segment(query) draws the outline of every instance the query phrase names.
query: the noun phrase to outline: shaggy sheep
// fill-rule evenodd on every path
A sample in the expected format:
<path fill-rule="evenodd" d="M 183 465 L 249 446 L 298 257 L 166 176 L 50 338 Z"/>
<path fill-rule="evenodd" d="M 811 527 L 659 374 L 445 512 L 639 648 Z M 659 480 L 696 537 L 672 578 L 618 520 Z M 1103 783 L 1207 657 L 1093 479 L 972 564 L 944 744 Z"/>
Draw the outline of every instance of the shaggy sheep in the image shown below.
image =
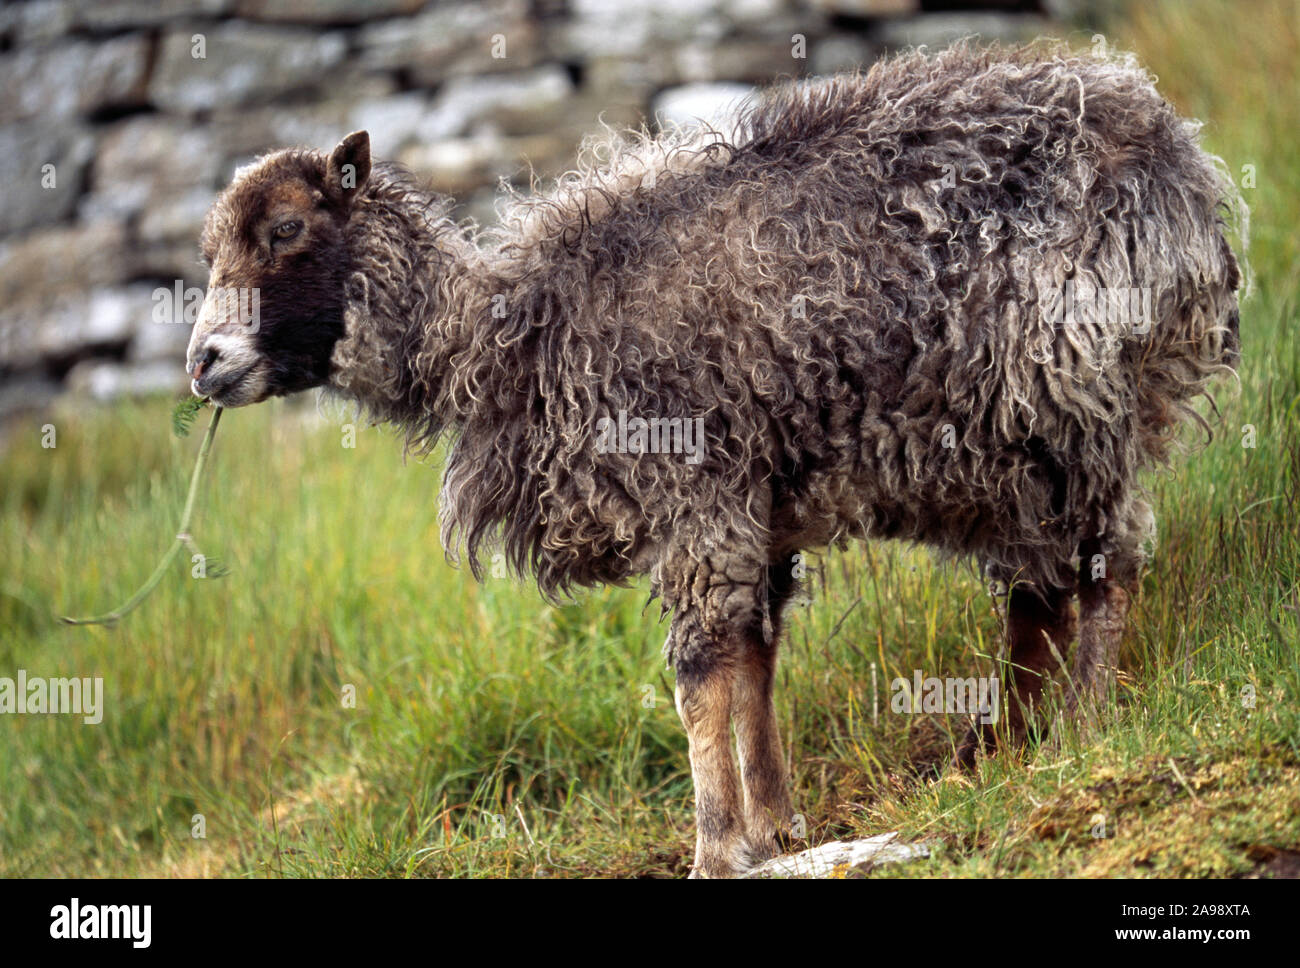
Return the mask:
<path fill-rule="evenodd" d="M 748 109 L 739 133 L 616 136 L 546 195 L 507 198 L 497 230 L 458 229 L 440 201 L 392 165 L 371 165 L 367 134 L 351 134 L 331 152 L 280 150 L 241 171 L 210 212 L 202 241 L 212 280 L 187 356 L 194 390 L 230 407 L 325 384 L 402 428 L 417 452 L 452 434 L 441 504 L 447 553 L 464 546 L 475 574 L 494 543 L 549 596 L 647 573 L 672 618 L 666 645 L 697 792 L 696 875 L 728 876 L 772 854 L 793 814 L 771 696 L 782 610 L 796 588 L 794 554 L 856 537 L 902 538 L 977 561 L 1007 590 L 1010 687 L 1003 741 L 1021 742 L 1050 673 L 1078 630 L 1074 695 L 1090 701 L 1104 694 L 1152 520 L 1137 473 L 1167 458 L 1180 414 L 1238 355 L 1238 267 L 1223 231 L 1236 194 L 1197 140 L 1132 60 L 1075 55 L 1056 47 L 979 51 L 963 45 L 935 55 L 905 54 L 859 74 L 776 88 Z M 227 288 L 259 287 L 261 316 L 250 326 L 218 295 Z M 957 752 L 963 763 L 998 737 L 976 726 Z"/>

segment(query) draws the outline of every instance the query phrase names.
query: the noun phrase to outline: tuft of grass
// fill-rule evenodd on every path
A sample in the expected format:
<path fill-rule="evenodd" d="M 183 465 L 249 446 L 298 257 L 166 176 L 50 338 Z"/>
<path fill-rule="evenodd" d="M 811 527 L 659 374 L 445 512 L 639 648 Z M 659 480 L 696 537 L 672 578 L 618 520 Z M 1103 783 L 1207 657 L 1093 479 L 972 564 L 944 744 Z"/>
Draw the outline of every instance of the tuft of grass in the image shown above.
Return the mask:
<path fill-rule="evenodd" d="M 682 876 L 690 862 L 693 828 L 686 750 L 660 648 L 666 629 L 642 611 L 647 589 L 601 589 L 562 609 L 545 606 L 529 586 L 494 577 L 481 586 L 445 562 L 437 542 L 437 465 L 405 464 L 392 434 L 314 415 L 283 401 L 239 412 L 209 470 L 204 526 L 225 539 L 231 578 L 205 584 L 180 567 L 161 577 L 162 589 L 115 630 L 59 627 L 52 609 L 122 599 L 156 550 L 158 513 L 184 503 L 186 445 L 157 431 L 161 401 L 56 415 L 58 447 L 40 447 L 40 419 L 9 434 L 0 482 L 0 674 L 103 676 L 106 710 L 98 727 L 64 716 L 0 715 L 0 873 L 8 875 L 339 876 Z M 1300 347 L 1293 324 L 1300 297 L 1300 148 L 1278 133 L 1300 130 L 1300 36 L 1295 5 L 1277 0 L 1241 6 L 1196 1 L 1136 5 L 1110 39 L 1137 52 L 1183 113 L 1206 118 L 1205 141 L 1240 179 L 1249 164 L 1256 296 L 1243 306 L 1241 383 L 1220 388 L 1214 439 L 1149 481 L 1162 533 L 1133 614 L 1110 718 L 1091 731 L 1063 725 L 1022 760 L 995 756 L 967 777 L 944 769 L 965 724 L 956 717 L 891 713 L 889 684 L 894 677 L 992 674 L 1002 630 L 992 602 L 972 571 L 939 567 L 920 549 L 861 544 L 818 561 L 813 603 L 793 610 L 779 676 L 779 712 L 796 799 L 814 841 L 897 830 L 939 845 L 932 859 L 873 876 L 1248 876 L 1281 872 L 1300 842 L 1294 804 L 1300 791 Z"/>

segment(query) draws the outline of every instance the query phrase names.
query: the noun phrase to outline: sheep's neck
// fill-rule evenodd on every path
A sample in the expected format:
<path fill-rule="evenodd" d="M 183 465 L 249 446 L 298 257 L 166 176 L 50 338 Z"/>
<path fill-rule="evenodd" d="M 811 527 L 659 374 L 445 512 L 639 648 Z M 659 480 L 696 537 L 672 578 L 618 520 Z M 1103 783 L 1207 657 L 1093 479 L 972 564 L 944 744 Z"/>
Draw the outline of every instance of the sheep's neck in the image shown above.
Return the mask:
<path fill-rule="evenodd" d="M 468 424 L 508 419 L 504 410 L 516 411 L 529 393 L 522 383 L 503 398 L 499 385 L 491 400 L 483 400 L 468 382 L 474 372 L 513 371 L 518 362 L 494 358 L 511 354 L 494 339 L 484 338 L 492 322 L 492 274 L 487 256 L 447 220 L 431 218 L 417 195 L 380 189 L 368 202 L 368 210 L 352 243 L 353 270 L 346 287 L 345 334 L 334 350 L 332 385 L 363 405 L 374 417 L 403 426 L 414 449 L 428 449 L 444 430 L 461 431 Z"/>

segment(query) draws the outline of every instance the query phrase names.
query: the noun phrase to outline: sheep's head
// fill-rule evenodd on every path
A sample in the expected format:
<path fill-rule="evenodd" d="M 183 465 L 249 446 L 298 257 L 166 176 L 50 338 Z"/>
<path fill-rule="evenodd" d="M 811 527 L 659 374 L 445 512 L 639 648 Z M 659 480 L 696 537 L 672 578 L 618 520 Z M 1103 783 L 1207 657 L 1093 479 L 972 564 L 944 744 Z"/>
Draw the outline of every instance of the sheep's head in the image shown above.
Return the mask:
<path fill-rule="evenodd" d="M 200 245 L 210 269 L 207 293 L 189 342 L 186 371 L 191 375 L 193 392 L 226 407 L 239 406 L 324 384 L 329 377 L 331 352 L 343 332 L 344 284 L 350 267 L 345 228 L 372 168 L 367 132 L 349 134 L 329 155 L 309 150 L 286 150 L 269 155 L 239 172 L 208 213 Z"/>

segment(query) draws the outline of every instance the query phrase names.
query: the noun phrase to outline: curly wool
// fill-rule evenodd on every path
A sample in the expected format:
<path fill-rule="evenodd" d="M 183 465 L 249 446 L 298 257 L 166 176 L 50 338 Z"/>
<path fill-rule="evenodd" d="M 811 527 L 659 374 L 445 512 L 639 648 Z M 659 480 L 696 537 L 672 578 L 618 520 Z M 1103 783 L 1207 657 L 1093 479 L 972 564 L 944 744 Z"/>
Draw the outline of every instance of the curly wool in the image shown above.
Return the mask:
<path fill-rule="evenodd" d="M 395 169 L 377 168 L 354 221 L 347 335 L 335 351 L 335 384 L 408 431 L 410 447 L 423 452 L 453 430 L 441 505 L 446 548 L 465 547 L 476 574 L 498 535 L 509 563 L 549 596 L 650 571 L 667 607 L 689 608 L 719 582 L 744 590 L 734 610 L 761 612 L 765 570 L 795 552 L 858 536 L 900 537 L 981 561 L 994 578 L 1073 588 L 1080 542 L 1090 539 L 1123 562 L 1152 528 L 1137 473 L 1164 460 L 1190 401 L 1236 362 L 1238 266 L 1225 236 L 1225 218 L 1244 209 L 1217 162 L 1197 147 L 1197 125 L 1179 118 L 1131 58 L 1102 59 L 1052 47 L 977 50 L 962 44 L 939 54 L 907 53 L 855 74 L 774 89 L 750 107 L 733 141 L 715 132 L 627 133 L 589 145 L 586 162 L 543 195 L 507 198 L 498 230 L 466 234 Z M 600 452 L 597 421 L 619 415 L 703 420 L 703 460 L 689 464 L 678 454 Z M 1127 318 L 1054 318 L 1044 296 L 1069 284 L 1078 292 L 1147 290 L 1153 319 L 1143 334 Z"/>

